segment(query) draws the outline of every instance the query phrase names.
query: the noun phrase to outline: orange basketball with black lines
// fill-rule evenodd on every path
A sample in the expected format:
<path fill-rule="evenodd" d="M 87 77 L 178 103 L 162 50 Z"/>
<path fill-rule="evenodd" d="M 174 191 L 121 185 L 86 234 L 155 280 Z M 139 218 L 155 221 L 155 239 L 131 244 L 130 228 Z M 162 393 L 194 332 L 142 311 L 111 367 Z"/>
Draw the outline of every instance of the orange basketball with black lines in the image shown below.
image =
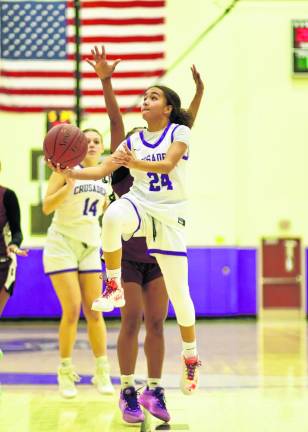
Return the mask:
<path fill-rule="evenodd" d="M 60 168 L 64 169 L 67 167 L 71 168 L 77 165 L 85 158 L 87 151 L 87 140 L 85 134 L 77 127 L 70 124 L 64 123 L 55 126 L 50 129 L 46 135 L 44 140 L 43 147 L 44 154 L 46 159 L 49 159 L 54 166 L 60 163 Z"/>

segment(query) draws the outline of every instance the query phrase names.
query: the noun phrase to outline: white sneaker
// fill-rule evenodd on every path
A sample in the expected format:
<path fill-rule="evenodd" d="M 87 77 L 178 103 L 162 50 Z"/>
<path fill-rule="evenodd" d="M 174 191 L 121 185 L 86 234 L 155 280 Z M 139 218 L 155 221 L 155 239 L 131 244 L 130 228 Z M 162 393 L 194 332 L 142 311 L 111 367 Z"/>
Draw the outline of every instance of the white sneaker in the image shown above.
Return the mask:
<path fill-rule="evenodd" d="M 106 288 L 102 295 L 95 300 L 94 301 L 91 308 L 92 310 L 102 312 L 108 312 L 112 311 L 116 307 L 123 307 L 125 304 L 124 291 L 120 284 L 119 286 L 115 279 L 109 279 L 106 283 Z"/>
<path fill-rule="evenodd" d="M 92 377 L 91 381 L 93 385 L 95 385 L 99 393 L 104 394 L 114 394 L 115 391 L 113 386 L 111 380 L 109 372 L 109 366 L 107 362 L 106 365 L 102 366 L 98 366 L 96 369 L 95 375 Z"/>
<path fill-rule="evenodd" d="M 80 378 L 76 372 L 75 372 L 74 368 L 71 364 L 70 366 L 59 366 L 58 369 L 58 378 L 59 390 L 62 397 L 67 398 L 74 398 L 77 394 L 77 388 L 76 390 L 75 382 L 79 382 Z"/>
<path fill-rule="evenodd" d="M 199 373 L 198 368 L 202 364 L 199 360 L 198 356 L 190 357 L 186 358 L 182 355 L 183 366 L 183 370 L 180 382 L 180 387 L 182 392 L 186 395 L 191 395 L 197 390 L 198 386 Z"/>

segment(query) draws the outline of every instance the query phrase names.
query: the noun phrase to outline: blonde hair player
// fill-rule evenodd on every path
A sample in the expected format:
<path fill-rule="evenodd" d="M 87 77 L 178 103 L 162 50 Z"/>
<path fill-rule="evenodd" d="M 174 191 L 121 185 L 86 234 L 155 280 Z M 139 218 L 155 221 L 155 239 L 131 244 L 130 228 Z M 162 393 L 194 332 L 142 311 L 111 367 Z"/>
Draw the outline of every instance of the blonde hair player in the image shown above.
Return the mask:
<path fill-rule="evenodd" d="M 96 367 L 92 382 L 101 394 L 110 394 L 114 392 L 109 373 L 109 366 L 106 353 L 106 327 L 101 313 L 91 310 L 92 301 L 101 293 L 102 282 L 100 276 L 102 271 L 100 255 L 100 232 L 99 218 L 107 204 L 107 183 L 101 180 L 82 180 L 78 181 L 59 173 L 53 172 L 49 180 L 47 190 L 43 205 L 43 213 L 48 214 L 54 212 L 53 220 L 49 228 L 43 256 L 44 268 L 45 272 L 50 278 L 62 308 L 62 313 L 59 331 L 60 364 L 58 368 L 58 379 L 60 394 L 66 398 L 72 398 L 76 396 L 77 390 L 75 385 L 80 379 L 76 372 L 72 363 L 72 352 L 75 341 L 81 305 L 87 322 L 88 335 L 91 347 L 96 360 Z M 85 169 L 98 165 L 103 149 L 101 134 L 93 128 L 84 130 L 88 143 L 88 150 L 85 158 L 77 169 L 81 172 Z"/>
<path fill-rule="evenodd" d="M 192 121 L 190 114 L 181 108 L 181 101 L 177 93 L 167 87 L 158 85 L 146 89 L 141 107 L 141 113 L 148 126 L 146 130 L 135 133 L 119 146 L 116 152 L 105 160 L 99 167 L 86 168 L 82 171 L 63 169 L 71 178 L 88 179 L 100 179 L 120 166 L 128 167 L 135 180 L 129 192 L 110 205 L 104 215 L 102 234 L 103 250 L 108 280 L 105 292 L 92 304 L 95 310 L 107 310 L 123 301 L 124 297 L 121 278 L 122 237 L 125 241 L 134 236 L 146 236 L 148 252 L 156 257 L 164 278 L 168 295 L 173 305 L 180 328 L 183 346 L 182 359 L 183 369 L 180 386 L 184 394 L 192 395 L 198 386 L 198 367 L 200 363 L 197 351 L 195 324 L 195 309 L 189 293 L 187 253 L 185 238 L 187 200 L 186 183 L 185 178 L 187 169 L 190 132 Z M 61 172 L 59 164 L 56 169 Z M 116 59 L 115 65 L 121 61 Z"/>

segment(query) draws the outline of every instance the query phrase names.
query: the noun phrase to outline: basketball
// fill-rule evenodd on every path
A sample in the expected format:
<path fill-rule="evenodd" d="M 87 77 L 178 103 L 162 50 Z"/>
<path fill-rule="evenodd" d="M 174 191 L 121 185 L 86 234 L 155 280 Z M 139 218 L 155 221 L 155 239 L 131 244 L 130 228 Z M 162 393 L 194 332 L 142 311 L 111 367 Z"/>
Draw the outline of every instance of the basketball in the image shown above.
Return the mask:
<path fill-rule="evenodd" d="M 60 163 L 60 168 L 63 169 L 67 167 L 71 168 L 79 164 L 84 158 L 87 152 L 87 140 L 85 134 L 77 127 L 73 125 L 64 123 L 55 126 L 50 129 L 44 139 L 43 148 L 44 154 L 46 159 L 49 159 L 54 166 Z"/>

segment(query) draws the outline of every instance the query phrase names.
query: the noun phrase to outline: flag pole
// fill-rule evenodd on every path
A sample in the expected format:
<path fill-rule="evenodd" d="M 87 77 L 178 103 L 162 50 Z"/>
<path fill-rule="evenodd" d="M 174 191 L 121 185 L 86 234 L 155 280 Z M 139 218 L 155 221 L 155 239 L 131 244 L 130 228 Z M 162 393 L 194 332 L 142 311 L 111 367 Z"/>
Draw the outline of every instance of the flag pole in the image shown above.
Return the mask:
<path fill-rule="evenodd" d="M 81 91 L 80 87 L 81 79 L 80 81 L 81 75 L 81 70 L 80 66 L 81 62 L 80 43 L 80 0 L 74 0 L 75 18 L 75 104 L 76 124 L 78 128 L 80 125 L 82 115 L 81 110 L 80 104 L 81 98 Z"/>

